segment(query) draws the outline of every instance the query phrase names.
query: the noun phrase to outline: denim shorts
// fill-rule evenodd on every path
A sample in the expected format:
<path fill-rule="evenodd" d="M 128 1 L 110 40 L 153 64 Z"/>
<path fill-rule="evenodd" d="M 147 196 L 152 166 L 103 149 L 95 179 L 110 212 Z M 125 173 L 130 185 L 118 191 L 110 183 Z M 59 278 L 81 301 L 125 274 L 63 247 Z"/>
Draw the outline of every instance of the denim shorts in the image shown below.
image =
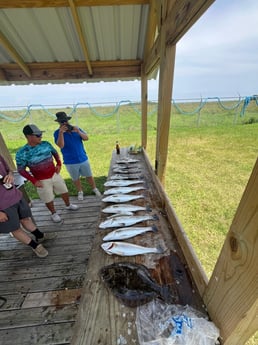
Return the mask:
<path fill-rule="evenodd" d="M 19 202 L 8 208 L 2 211 L 3 212 L 8 216 L 8 220 L 5 222 L 0 222 L 0 233 L 7 233 L 15 231 L 19 229 L 20 227 L 20 220 L 23 219 L 28 218 L 32 216 L 31 210 L 28 204 L 23 197 Z"/>
<path fill-rule="evenodd" d="M 84 177 L 91 177 L 92 175 L 92 173 L 90 165 L 89 160 L 84 161 L 84 162 L 76 164 L 67 164 L 65 165 L 67 170 L 70 175 L 72 180 L 74 181 L 78 180 L 81 176 Z"/>

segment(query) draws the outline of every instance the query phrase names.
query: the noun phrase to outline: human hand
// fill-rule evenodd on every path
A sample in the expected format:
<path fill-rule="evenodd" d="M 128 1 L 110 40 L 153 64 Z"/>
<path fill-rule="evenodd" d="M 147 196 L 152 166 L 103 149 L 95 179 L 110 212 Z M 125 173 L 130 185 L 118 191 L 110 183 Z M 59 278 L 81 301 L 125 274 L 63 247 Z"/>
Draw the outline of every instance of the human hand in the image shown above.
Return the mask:
<path fill-rule="evenodd" d="M 63 133 L 67 131 L 68 130 L 67 126 L 68 125 L 64 123 L 64 124 L 61 125 L 59 129 L 60 132 Z"/>
<path fill-rule="evenodd" d="M 37 181 L 36 181 L 34 185 L 38 188 L 43 188 L 43 183 L 39 180 Z"/>
<path fill-rule="evenodd" d="M 0 222 L 2 223 L 7 221 L 8 219 L 8 217 L 6 213 L 2 211 L 0 211 Z"/>
<path fill-rule="evenodd" d="M 13 184 L 14 182 L 14 177 L 12 173 L 10 172 L 4 177 L 3 182 L 9 184 Z"/>
<path fill-rule="evenodd" d="M 56 165 L 55 167 L 55 171 L 58 175 L 59 174 L 61 170 L 61 166 L 60 165 Z"/>

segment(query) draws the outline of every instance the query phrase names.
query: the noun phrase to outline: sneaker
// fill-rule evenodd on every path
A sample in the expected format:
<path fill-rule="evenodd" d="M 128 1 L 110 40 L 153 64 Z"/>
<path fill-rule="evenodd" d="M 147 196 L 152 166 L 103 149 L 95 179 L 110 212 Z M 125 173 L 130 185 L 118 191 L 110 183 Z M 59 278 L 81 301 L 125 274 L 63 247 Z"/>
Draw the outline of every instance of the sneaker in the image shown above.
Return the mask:
<path fill-rule="evenodd" d="M 78 194 L 78 200 L 81 201 L 84 199 L 83 196 L 83 191 L 79 191 Z"/>
<path fill-rule="evenodd" d="M 99 188 L 95 188 L 94 190 L 93 188 L 93 192 L 94 192 L 96 196 L 101 197 L 102 196 L 99 190 L 97 189 Z"/>
<path fill-rule="evenodd" d="M 60 216 L 56 213 L 55 213 L 51 215 L 51 220 L 52 218 L 53 222 L 58 223 L 62 222 L 62 220 Z"/>
<path fill-rule="evenodd" d="M 40 244 L 34 249 L 33 250 L 38 257 L 43 258 L 47 256 L 48 255 L 48 251 L 44 248 L 42 244 Z"/>
<path fill-rule="evenodd" d="M 56 238 L 57 236 L 57 234 L 55 233 L 44 233 L 44 237 L 41 238 L 36 240 L 38 242 L 36 243 L 41 243 L 47 240 L 51 240 Z"/>
<path fill-rule="evenodd" d="M 66 206 L 66 209 L 69 210 L 73 210 L 74 211 L 79 209 L 79 207 L 78 206 L 74 204 L 70 204 L 69 206 Z"/>

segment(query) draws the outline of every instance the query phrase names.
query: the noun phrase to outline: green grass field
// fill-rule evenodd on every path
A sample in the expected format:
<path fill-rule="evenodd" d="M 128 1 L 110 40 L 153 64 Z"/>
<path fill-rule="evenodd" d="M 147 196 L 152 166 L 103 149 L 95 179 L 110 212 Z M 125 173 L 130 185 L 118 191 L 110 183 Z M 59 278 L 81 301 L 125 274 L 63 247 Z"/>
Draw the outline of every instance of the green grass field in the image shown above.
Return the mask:
<path fill-rule="evenodd" d="M 214 266 L 250 175 L 257 158 L 258 138 L 258 108 L 256 104 L 250 104 L 246 110 L 244 117 L 239 116 L 240 108 L 231 111 L 222 109 L 215 103 L 211 103 L 199 113 L 192 115 L 179 114 L 172 106 L 165 189 L 208 277 L 211 276 Z M 96 109 L 97 113 L 87 108 L 78 108 L 71 123 L 77 124 L 88 132 L 90 140 L 85 143 L 97 185 L 101 191 L 109 169 L 111 154 L 117 139 L 122 147 L 141 144 L 141 119 L 139 115 L 139 105 L 129 106 L 125 105 L 116 113 L 112 115 L 113 107 L 101 107 Z M 1 119 L 1 132 L 12 155 L 26 142 L 22 132 L 23 126 L 29 123 L 34 123 L 42 129 L 46 131 L 43 138 L 53 143 L 53 132 L 56 128 L 55 117 L 42 110 L 37 109 L 30 112 L 30 116 L 18 122 L 11 122 Z M 153 167 L 155 158 L 156 132 L 156 118 L 155 105 L 150 105 L 149 110 L 151 114 L 148 118 L 148 133 L 147 152 Z M 71 194 L 76 192 L 64 167 L 61 173 L 66 180 Z M 5 113 L 14 121 L 23 116 L 23 111 Z M 35 198 L 35 192 L 31 185 L 27 184 L 27 189 L 30 195 Z M 258 343 L 258 334 L 247 343 L 253 345 Z M 186 111 L 191 111 L 191 104 L 182 105 Z M 91 193 L 88 186 L 84 184 L 87 193 Z M 55 114 L 55 110 L 51 108 L 50 113 Z M 70 108 L 64 109 L 69 114 Z"/>

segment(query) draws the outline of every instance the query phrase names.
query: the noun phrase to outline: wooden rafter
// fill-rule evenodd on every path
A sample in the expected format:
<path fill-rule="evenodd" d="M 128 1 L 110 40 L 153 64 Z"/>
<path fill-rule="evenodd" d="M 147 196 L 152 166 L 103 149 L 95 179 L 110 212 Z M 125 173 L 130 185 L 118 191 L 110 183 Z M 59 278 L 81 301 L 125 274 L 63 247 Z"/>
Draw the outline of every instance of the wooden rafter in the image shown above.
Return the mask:
<path fill-rule="evenodd" d="M 28 67 L 21 57 L 14 48 L 4 35 L 3 35 L 1 31 L 0 32 L 0 42 L 6 50 L 13 58 L 15 61 L 20 67 L 23 70 L 27 77 L 31 77 L 31 73 Z"/>
<path fill-rule="evenodd" d="M 80 21 L 76 7 L 74 3 L 74 0 L 67 0 L 69 1 L 69 5 L 72 13 L 73 18 L 76 28 L 80 41 L 84 55 L 86 62 L 86 63 L 90 77 L 93 74 L 92 69 L 90 62 L 87 45 L 86 42 L 81 26 Z"/>

